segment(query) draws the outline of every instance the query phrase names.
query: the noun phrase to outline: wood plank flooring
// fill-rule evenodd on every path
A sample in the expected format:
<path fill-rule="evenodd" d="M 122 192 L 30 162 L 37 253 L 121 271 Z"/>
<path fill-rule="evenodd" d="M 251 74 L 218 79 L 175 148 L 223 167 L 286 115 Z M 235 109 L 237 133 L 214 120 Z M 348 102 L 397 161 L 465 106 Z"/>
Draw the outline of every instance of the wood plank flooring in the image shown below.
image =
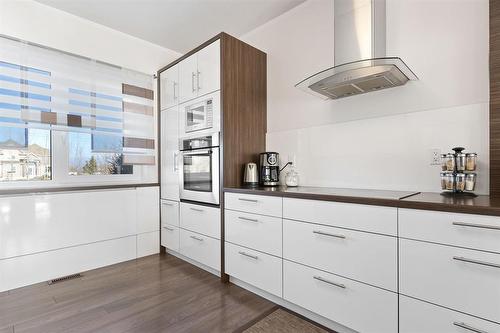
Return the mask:
<path fill-rule="evenodd" d="M 87 272 L 81 278 L 49 285 L 42 283 L 0 294 L 0 333 L 43 332 L 57 333 L 62 332 L 139 332 L 143 333 L 156 332 L 232 332 L 272 309 L 274 304 L 233 284 L 222 284 L 218 277 L 168 254 L 162 254 L 143 258 Z"/>

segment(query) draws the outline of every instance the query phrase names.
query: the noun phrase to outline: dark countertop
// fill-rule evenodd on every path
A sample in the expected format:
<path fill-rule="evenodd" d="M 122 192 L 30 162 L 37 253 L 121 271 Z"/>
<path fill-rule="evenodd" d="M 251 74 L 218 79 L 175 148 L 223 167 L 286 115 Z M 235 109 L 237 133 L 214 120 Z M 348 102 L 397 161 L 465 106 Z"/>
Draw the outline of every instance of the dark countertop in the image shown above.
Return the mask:
<path fill-rule="evenodd" d="M 500 198 L 491 198 L 490 196 L 482 195 L 475 197 L 453 196 L 444 196 L 438 193 L 377 190 L 317 187 L 310 187 L 306 186 L 292 187 L 281 186 L 275 187 L 241 187 L 230 187 L 224 188 L 224 192 L 230 192 L 263 195 L 329 201 L 363 204 L 428 210 L 500 216 Z"/>

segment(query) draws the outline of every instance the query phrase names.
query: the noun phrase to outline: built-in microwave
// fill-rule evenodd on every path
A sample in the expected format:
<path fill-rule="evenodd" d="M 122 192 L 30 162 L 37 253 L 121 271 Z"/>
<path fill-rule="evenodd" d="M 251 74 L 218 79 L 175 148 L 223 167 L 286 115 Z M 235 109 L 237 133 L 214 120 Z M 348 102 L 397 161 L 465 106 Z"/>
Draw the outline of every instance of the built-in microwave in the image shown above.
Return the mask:
<path fill-rule="evenodd" d="M 212 133 L 220 131 L 220 93 L 218 90 L 217 92 L 203 96 L 187 102 L 181 105 L 181 132 L 184 137 L 195 135 L 203 134 L 203 132 Z"/>

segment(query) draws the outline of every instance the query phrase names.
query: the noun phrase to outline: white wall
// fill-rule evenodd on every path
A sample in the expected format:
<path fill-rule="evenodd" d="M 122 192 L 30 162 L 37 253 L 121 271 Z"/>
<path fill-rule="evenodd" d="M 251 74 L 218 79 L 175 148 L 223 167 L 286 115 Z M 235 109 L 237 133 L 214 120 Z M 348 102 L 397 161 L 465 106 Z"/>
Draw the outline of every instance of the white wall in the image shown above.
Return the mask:
<path fill-rule="evenodd" d="M 20 39 L 99 60 L 145 73 L 153 74 L 160 68 L 179 57 L 179 53 L 78 17 L 31 0 L 0 0 L 0 34 L 16 37 Z"/>
<path fill-rule="evenodd" d="M 268 53 L 268 124 L 267 149 L 279 151 L 284 161 L 291 155 L 296 155 L 302 185 L 429 191 L 439 191 L 439 166 L 430 166 L 430 150 L 436 148 L 446 151 L 457 145 L 479 154 L 480 162 L 478 193 L 487 193 L 489 176 L 488 109 L 489 94 L 488 69 L 488 0 L 387 0 L 387 56 L 400 56 L 421 79 L 405 86 L 333 101 L 325 101 L 309 95 L 293 87 L 296 83 L 308 76 L 333 65 L 333 0 L 310 0 L 243 36 L 244 40 Z"/>

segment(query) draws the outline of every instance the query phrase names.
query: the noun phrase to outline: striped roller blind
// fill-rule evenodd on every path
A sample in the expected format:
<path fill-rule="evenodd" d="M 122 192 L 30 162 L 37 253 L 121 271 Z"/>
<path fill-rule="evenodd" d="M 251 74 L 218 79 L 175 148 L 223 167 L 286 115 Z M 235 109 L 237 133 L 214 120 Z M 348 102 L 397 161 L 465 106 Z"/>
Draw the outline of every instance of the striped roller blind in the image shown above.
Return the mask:
<path fill-rule="evenodd" d="M 100 136 L 115 137 L 122 144 L 114 148 L 123 154 L 123 163 L 151 165 L 156 163 L 155 152 L 155 126 L 153 80 L 152 76 L 85 58 L 7 38 L 0 36 L 0 126 L 40 128 L 63 131 L 70 131 L 91 133 L 96 137 Z M 97 150 L 103 147 L 92 147 Z"/>

